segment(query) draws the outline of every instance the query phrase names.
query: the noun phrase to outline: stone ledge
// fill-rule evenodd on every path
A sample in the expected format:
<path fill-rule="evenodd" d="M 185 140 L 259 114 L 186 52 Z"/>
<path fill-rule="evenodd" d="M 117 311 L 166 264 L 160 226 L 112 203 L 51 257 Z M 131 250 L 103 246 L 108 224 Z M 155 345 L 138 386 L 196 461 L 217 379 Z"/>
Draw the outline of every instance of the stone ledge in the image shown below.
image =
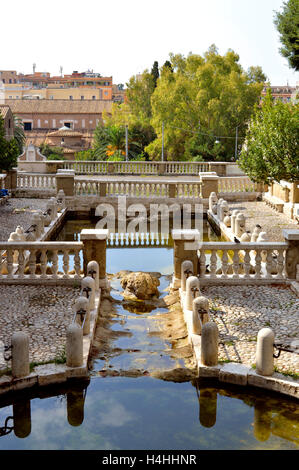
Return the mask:
<path fill-rule="evenodd" d="M 47 364 L 43 365 L 37 366 L 34 369 L 37 375 L 38 379 L 38 385 L 43 386 L 51 384 L 60 383 L 64 382 L 67 378 L 64 366 L 56 364 Z"/>
<path fill-rule="evenodd" d="M 247 385 L 247 379 L 250 368 L 250 367 L 243 364 L 236 363 L 230 362 L 232 363 L 227 363 L 222 366 L 219 373 L 219 380 L 222 382 L 230 383 L 240 385 Z"/>
<path fill-rule="evenodd" d="M 271 376 L 262 376 L 256 373 L 256 370 L 250 369 L 248 376 L 248 385 L 278 392 L 292 397 L 299 398 L 299 385 L 298 381 L 293 380 L 287 378 L 281 374 L 275 373 Z"/>

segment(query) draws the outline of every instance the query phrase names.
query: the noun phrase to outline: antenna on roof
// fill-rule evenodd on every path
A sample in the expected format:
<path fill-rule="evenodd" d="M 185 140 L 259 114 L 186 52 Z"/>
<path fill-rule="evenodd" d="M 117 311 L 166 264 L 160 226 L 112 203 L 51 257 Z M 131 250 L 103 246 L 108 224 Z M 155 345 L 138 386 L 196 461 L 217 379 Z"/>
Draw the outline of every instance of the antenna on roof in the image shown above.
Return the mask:
<path fill-rule="evenodd" d="M 62 77 L 63 69 L 62 65 L 61 67 L 60 65 L 60 69 L 59 69 L 61 77 Z"/>
<path fill-rule="evenodd" d="M 33 63 L 33 74 L 35 74 L 36 67 L 36 63 Z"/>

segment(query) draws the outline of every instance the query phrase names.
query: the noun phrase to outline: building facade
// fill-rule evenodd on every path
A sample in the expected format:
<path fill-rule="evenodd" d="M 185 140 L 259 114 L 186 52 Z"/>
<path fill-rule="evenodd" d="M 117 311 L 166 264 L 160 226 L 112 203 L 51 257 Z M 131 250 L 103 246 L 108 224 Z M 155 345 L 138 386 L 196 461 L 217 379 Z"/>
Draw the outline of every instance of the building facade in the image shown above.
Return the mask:
<path fill-rule="evenodd" d="M 3 120 L 4 124 L 5 133 L 5 137 L 8 141 L 14 137 L 14 117 L 11 108 L 7 105 L 0 104 L 0 115 Z"/>

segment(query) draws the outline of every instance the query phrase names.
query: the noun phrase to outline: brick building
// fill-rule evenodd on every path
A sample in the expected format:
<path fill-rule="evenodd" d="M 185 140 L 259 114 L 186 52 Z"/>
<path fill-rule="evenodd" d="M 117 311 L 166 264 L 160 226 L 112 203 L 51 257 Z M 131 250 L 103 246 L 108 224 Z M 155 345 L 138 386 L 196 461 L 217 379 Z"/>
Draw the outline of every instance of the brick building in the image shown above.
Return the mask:
<path fill-rule="evenodd" d="M 92 140 L 94 131 L 98 123 L 102 121 L 102 116 L 103 110 L 110 114 L 112 106 L 112 101 L 100 100 L 14 100 L 5 100 L 5 104 L 10 107 L 14 115 L 18 116 L 23 121 L 26 140 L 26 146 L 30 143 L 39 146 L 43 143 L 50 132 L 56 131 L 64 126 L 74 131 L 80 132 L 86 141 L 86 147 Z"/>
<path fill-rule="evenodd" d="M 9 140 L 14 137 L 14 117 L 11 109 L 8 105 L 4 104 L 0 104 L 0 115 L 4 122 L 5 136 L 7 140 Z"/>

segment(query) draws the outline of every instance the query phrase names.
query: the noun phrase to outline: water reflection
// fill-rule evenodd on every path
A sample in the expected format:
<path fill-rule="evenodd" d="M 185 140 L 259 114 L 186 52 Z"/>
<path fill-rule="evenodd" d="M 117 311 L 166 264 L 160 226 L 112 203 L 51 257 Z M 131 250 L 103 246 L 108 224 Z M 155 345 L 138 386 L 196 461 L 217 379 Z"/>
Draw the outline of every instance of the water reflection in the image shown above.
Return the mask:
<path fill-rule="evenodd" d="M 48 444 L 52 449 L 108 448 L 115 449 L 160 448 L 183 449 L 242 448 L 245 438 L 247 448 L 296 448 L 299 444 L 298 405 L 295 401 L 273 394 L 264 395 L 262 391 L 245 391 L 239 387 L 226 388 L 216 387 L 198 380 L 182 384 L 157 380 L 149 378 L 135 379 L 119 378 L 93 379 L 90 383 L 85 381 L 43 392 L 44 396 L 38 393 L 23 397 L 19 394 L 9 399 L 3 397 L 0 402 L 0 419 L 3 424 L 0 428 L 0 449 L 43 448 L 45 432 Z M 53 407 L 53 397 L 60 397 Z M 143 431 L 139 436 L 140 425 Z M 36 397 L 45 399 L 37 401 Z"/>

